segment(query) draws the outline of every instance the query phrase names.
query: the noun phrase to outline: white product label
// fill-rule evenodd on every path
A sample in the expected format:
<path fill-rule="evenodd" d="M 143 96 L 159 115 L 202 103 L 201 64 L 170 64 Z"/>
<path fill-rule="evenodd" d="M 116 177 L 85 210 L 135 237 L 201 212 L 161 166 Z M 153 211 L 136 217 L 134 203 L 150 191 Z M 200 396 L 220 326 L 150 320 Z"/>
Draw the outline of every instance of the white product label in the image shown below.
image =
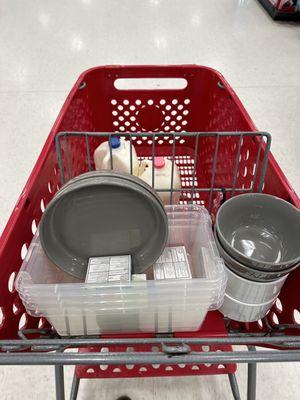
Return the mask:
<path fill-rule="evenodd" d="M 85 282 L 88 283 L 102 283 L 122 281 L 129 281 L 131 274 L 131 255 L 123 255 L 122 256 L 90 257 Z"/>
<path fill-rule="evenodd" d="M 184 246 L 178 246 L 166 248 L 158 260 L 154 265 L 154 280 L 171 279 L 190 279 L 192 278 L 189 264 L 185 248 Z"/>

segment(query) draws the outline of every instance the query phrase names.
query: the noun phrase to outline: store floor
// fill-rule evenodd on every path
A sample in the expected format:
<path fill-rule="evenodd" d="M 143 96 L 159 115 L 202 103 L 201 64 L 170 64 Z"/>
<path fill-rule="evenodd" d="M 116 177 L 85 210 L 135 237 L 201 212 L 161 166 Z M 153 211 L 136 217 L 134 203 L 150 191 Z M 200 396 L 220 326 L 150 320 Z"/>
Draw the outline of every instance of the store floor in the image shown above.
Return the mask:
<path fill-rule="evenodd" d="M 219 69 L 234 88 L 260 130 L 270 131 L 273 136 L 272 150 L 295 190 L 300 192 L 300 25 L 286 22 L 273 22 L 256 0 L 64 0 L 38 0 L 27 2 L 20 0 L 0 0 L 0 215 L 0 231 L 2 231 L 39 153 L 43 143 L 66 96 L 80 72 L 92 66 L 106 64 L 201 64 Z M 175 399 L 231 399 L 227 376 L 126 380 L 82 381 L 78 399 L 114 399 L 119 395 L 127 393 L 134 400 Z M 0 391 L 2 400 L 29 399 L 55 399 L 53 367 L 23 367 L 0 367 Z M 258 368 L 258 399 L 300 399 L 299 377 L 300 364 L 261 364 Z M 242 394 L 246 392 L 246 367 L 241 365 L 237 374 Z M 70 388 L 72 367 L 66 367 L 66 392 Z"/>

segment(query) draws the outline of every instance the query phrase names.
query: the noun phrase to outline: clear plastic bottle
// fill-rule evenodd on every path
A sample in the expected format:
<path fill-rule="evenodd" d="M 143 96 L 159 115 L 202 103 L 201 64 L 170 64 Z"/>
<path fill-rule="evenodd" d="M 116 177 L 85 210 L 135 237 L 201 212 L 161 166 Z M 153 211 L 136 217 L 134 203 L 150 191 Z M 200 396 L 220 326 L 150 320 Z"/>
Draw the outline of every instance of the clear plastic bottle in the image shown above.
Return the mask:
<path fill-rule="evenodd" d="M 104 142 L 98 146 L 94 153 L 94 158 L 95 166 L 96 170 L 111 169 L 111 154 L 112 156 L 113 166 L 113 170 L 124 172 L 131 173 L 131 163 L 130 159 L 132 155 L 132 175 L 138 175 L 139 166 L 139 162 L 137 157 L 136 150 L 132 144 L 132 149 L 130 152 L 130 142 L 115 136 L 112 137 L 110 142 L 111 146 L 111 152 L 110 150 L 110 146 L 108 141 Z"/>
<path fill-rule="evenodd" d="M 158 189 L 168 190 L 164 192 L 157 191 L 159 195 L 164 205 L 171 204 L 172 168 L 172 163 L 169 159 L 162 157 L 154 157 L 154 188 L 160 190 Z M 139 172 L 139 177 L 146 182 L 152 187 L 152 176 L 153 166 L 152 161 L 148 160 L 141 161 Z M 173 190 L 181 190 L 181 183 L 179 170 L 176 164 L 174 162 L 173 179 Z M 172 204 L 178 204 L 180 199 L 180 192 L 175 191 L 177 192 L 173 192 L 172 199 Z"/>

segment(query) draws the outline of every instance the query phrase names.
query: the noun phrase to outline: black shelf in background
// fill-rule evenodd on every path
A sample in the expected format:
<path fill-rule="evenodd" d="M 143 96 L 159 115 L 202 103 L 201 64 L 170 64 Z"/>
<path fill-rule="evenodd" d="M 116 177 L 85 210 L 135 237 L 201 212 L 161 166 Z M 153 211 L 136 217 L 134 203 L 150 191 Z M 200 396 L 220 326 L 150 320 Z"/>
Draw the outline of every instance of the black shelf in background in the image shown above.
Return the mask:
<path fill-rule="evenodd" d="M 279 10 L 272 4 L 270 0 L 258 0 L 259 2 L 266 10 L 274 20 L 296 21 L 300 21 L 300 11 L 294 12 L 285 12 L 281 10 Z"/>

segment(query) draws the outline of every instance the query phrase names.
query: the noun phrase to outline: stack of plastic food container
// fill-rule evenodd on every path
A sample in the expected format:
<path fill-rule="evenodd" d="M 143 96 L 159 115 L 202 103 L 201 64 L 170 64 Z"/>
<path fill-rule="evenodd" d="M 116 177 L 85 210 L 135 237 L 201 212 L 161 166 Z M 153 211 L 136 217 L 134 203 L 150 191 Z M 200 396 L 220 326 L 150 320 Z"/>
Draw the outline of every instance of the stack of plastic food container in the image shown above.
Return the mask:
<path fill-rule="evenodd" d="M 208 310 L 220 308 L 223 300 L 226 283 L 226 277 L 223 261 L 219 257 L 212 232 L 209 214 L 204 207 L 192 205 L 185 206 L 166 206 L 169 226 L 169 235 L 167 247 L 185 246 L 193 279 L 148 280 L 99 284 L 81 282 L 58 269 L 45 255 L 40 245 L 38 234 L 33 239 L 16 281 L 16 287 L 27 311 L 30 315 L 47 318 L 60 335 L 82 335 L 119 332 L 165 332 L 198 330 Z"/>

